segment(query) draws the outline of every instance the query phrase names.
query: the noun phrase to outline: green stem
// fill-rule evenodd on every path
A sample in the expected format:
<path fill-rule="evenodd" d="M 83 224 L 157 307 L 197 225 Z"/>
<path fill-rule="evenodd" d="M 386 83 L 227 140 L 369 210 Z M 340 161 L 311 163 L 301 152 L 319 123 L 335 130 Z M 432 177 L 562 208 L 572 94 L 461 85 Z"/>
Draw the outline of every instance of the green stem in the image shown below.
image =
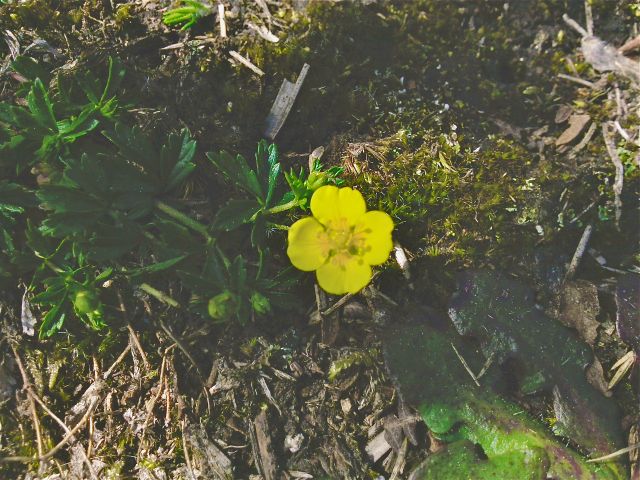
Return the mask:
<path fill-rule="evenodd" d="M 140 284 L 140 289 L 164 303 L 171 306 L 176 308 L 180 306 L 178 302 L 170 296 L 159 290 L 158 290 L 146 283 Z"/>
<path fill-rule="evenodd" d="M 207 227 L 199 222 L 184 214 L 178 210 L 168 205 L 161 201 L 156 201 L 155 206 L 159 210 L 188 227 L 204 236 L 208 240 L 212 239 L 208 232 Z"/>
<path fill-rule="evenodd" d="M 274 214 L 282 212 L 298 206 L 298 201 L 299 200 L 295 199 L 284 204 L 278 205 L 266 210 L 265 213 L 268 214 Z"/>
<path fill-rule="evenodd" d="M 285 225 L 274 223 L 269 222 L 268 224 L 267 222 L 267 226 L 273 228 L 277 230 L 281 230 L 285 231 L 289 230 L 290 227 Z"/>

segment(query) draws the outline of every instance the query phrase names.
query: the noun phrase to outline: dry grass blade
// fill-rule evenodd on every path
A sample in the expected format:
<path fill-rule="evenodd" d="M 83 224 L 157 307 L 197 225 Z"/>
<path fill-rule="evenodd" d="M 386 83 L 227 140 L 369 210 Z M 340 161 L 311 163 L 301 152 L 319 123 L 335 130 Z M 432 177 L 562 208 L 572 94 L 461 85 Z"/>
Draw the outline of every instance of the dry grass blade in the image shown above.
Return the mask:
<path fill-rule="evenodd" d="M 587 460 L 587 463 L 594 463 L 605 462 L 616 458 L 624 454 L 640 448 L 640 443 L 638 443 L 629 446 L 609 454 L 604 456 Z"/>

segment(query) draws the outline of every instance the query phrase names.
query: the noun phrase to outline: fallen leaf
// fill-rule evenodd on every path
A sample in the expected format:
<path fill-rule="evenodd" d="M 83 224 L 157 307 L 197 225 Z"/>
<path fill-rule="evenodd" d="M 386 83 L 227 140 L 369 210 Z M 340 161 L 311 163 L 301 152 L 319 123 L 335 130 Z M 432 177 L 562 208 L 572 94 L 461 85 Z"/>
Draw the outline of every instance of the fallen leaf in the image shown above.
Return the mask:
<path fill-rule="evenodd" d="M 29 336 L 33 336 L 35 332 L 36 318 L 32 312 L 29 300 L 27 295 L 28 291 L 25 287 L 25 291 L 22 298 L 21 313 L 21 321 L 22 329 L 23 333 Z"/>
<path fill-rule="evenodd" d="M 569 126 L 560 136 L 556 141 L 554 145 L 559 146 L 564 145 L 569 143 L 575 139 L 589 122 L 590 120 L 590 116 L 585 114 L 574 114 L 569 117 Z"/>
<path fill-rule="evenodd" d="M 554 119 L 555 123 L 562 123 L 568 120 L 572 113 L 573 113 L 573 109 L 571 106 L 567 105 L 561 105 L 558 109 L 557 111 Z"/>

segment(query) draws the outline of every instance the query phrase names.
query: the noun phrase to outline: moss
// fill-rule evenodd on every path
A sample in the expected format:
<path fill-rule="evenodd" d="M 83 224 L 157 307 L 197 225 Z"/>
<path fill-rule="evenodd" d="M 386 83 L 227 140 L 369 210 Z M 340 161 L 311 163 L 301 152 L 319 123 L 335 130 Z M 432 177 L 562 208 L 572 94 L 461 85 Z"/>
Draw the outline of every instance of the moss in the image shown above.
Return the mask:
<path fill-rule="evenodd" d="M 135 10 L 135 6 L 131 4 L 122 4 L 117 7 L 114 17 L 116 24 L 121 27 L 126 23 L 131 21 L 134 17 Z"/>
<path fill-rule="evenodd" d="M 491 253 L 497 256 L 512 247 L 535 239 L 534 223 L 539 220 L 539 209 L 535 199 L 540 190 L 539 180 L 534 179 L 533 169 L 538 167 L 528 152 L 515 142 L 493 137 L 478 151 L 454 133 L 444 134 L 425 131 L 419 135 L 403 132 L 355 152 L 360 155 L 348 154 L 343 160 L 351 172 L 350 180 L 362 190 L 372 207 L 389 212 L 394 218 L 403 244 L 428 256 L 448 255 L 449 260 L 466 261 L 482 258 Z"/>

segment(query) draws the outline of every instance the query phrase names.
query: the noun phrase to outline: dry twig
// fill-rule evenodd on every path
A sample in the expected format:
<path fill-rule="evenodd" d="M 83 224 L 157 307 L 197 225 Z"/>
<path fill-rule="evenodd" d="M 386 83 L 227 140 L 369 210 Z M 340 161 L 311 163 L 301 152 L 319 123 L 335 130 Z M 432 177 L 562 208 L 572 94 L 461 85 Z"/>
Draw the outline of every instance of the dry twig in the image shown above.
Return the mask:
<path fill-rule="evenodd" d="M 593 230 L 593 224 L 588 224 L 585 229 L 577 246 L 571 261 L 564 278 L 565 282 L 571 280 L 574 276 L 576 272 L 588 244 L 591 235 Z"/>
<path fill-rule="evenodd" d="M 602 125 L 603 136 L 607 151 L 615 168 L 615 178 L 613 186 L 614 196 L 616 229 L 620 230 L 620 221 L 622 210 L 621 194 L 622 194 L 624 174 L 624 167 L 620 159 L 615 146 L 612 133 L 610 132 L 608 123 L 604 122 Z"/>

